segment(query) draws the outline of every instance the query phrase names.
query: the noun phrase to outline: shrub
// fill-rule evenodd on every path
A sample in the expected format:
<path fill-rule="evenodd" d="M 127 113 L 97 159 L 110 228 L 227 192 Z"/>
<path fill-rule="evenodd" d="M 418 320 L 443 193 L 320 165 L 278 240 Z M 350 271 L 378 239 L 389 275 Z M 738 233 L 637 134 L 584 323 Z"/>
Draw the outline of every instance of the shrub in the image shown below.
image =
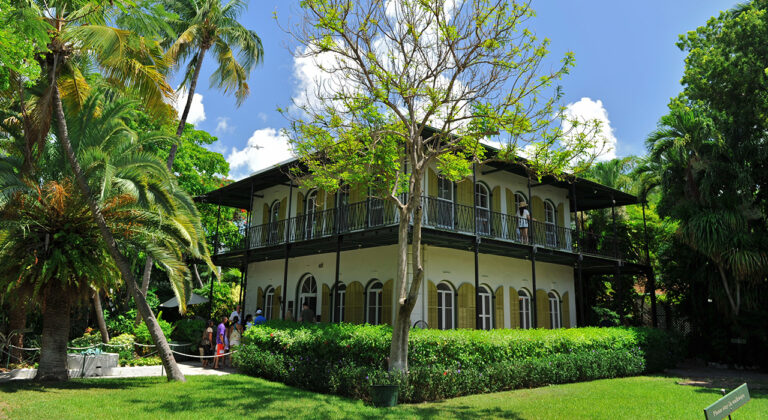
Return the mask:
<path fill-rule="evenodd" d="M 135 337 L 130 334 L 123 334 L 110 338 L 109 346 L 105 346 L 105 349 L 109 352 L 118 352 L 121 364 L 125 361 L 134 359 L 134 347 Z"/>
<path fill-rule="evenodd" d="M 102 338 L 99 331 L 87 331 L 84 335 L 78 338 L 73 339 L 68 343 L 68 347 L 81 348 L 89 347 L 98 344 L 102 342 Z M 68 349 L 68 352 L 73 353 L 77 353 L 83 351 L 80 349 Z"/>
<path fill-rule="evenodd" d="M 393 379 L 386 374 L 391 328 L 383 326 L 340 324 L 298 324 L 277 321 L 249 329 L 244 335 L 244 345 L 234 357 L 236 365 L 244 373 L 315 391 L 368 399 L 371 383 L 394 382 L 401 383 L 400 400 L 406 402 L 427 401 L 463 395 L 586 380 L 641 374 L 662 369 L 674 361 L 677 356 L 670 351 L 675 348 L 670 337 L 663 331 L 644 328 L 586 328 L 551 330 L 498 330 L 488 331 L 466 330 L 412 330 L 410 337 L 408 377 Z"/>
<path fill-rule="evenodd" d="M 144 344 L 153 344 L 151 336 L 149 333 L 148 328 L 145 322 L 143 322 L 134 329 L 134 333 L 137 343 Z M 173 326 L 168 322 L 162 319 L 161 320 L 162 312 L 160 312 L 157 317 L 157 320 L 163 333 L 166 338 L 170 337 L 173 329 Z"/>
<path fill-rule="evenodd" d="M 174 325 L 171 337 L 175 340 L 185 343 L 192 343 L 192 347 L 196 348 L 201 339 L 203 331 L 206 326 L 206 322 L 201 319 L 184 319 L 177 321 Z"/>

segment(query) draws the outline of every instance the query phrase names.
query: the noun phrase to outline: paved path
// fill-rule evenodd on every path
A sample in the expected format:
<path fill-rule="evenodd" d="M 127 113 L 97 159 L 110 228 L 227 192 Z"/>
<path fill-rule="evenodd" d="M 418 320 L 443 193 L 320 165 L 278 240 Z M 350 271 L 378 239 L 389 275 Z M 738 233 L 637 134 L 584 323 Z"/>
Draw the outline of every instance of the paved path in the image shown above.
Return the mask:
<path fill-rule="evenodd" d="M 165 372 L 162 366 L 141 366 L 139 367 L 123 367 L 111 368 L 109 376 L 93 377 L 91 378 L 116 378 L 139 377 L 165 376 Z M 226 375 L 237 372 L 234 368 L 217 369 L 207 368 L 202 368 L 199 362 L 180 362 L 179 365 L 184 376 L 201 375 Z M 12 380 L 26 380 L 33 379 L 36 373 L 36 369 L 16 369 L 9 372 L 0 373 L 0 382 L 4 382 Z"/>
<path fill-rule="evenodd" d="M 685 385 L 701 386 L 711 388 L 724 388 L 729 390 L 735 388 L 744 383 L 748 383 L 749 389 L 759 389 L 768 390 L 768 374 L 753 371 L 743 370 L 713 368 L 682 363 L 676 368 L 665 371 L 667 375 L 679 377 L 684 379 L 678 383 Z"/>

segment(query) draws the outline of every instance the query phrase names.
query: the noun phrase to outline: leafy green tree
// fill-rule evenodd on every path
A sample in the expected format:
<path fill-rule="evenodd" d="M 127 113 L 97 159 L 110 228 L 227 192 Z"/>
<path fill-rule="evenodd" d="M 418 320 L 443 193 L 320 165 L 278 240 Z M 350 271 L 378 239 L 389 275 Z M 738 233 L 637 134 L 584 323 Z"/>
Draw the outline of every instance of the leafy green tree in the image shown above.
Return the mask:
<path fill-rule="evenodd" d="M 32 10 L 25 8 L 22 1 L 21 7 L 15 6 L 8 0 L 0 0 L 0 52 L 0 91 L 6 91 L 11 88 L 12 72 L 22 79 L 35 80 L 40 76 L 41 69 L 35 56 L 46 48 L 48 41 L 45 25 L 37 19 Z"/>
<path fill-rule="evenodd" d="M 390 202 L 399 217 L 398 260 L 395 292 L 396 303 L 389 369 L 407 373 L 408 339 L 411 313 L 417 301 L 424 275 L 421 246 L 423 180 L 429 166 L 436 163 L 441 174 L 454 181 L 470 174 L 472 165 L 485 159 L 479 140 L 494 136 L 504 145 L 496 159 L 514 159 L 525 147 L 533 174 L 560 173 L 568 166 L 577 170 L 589 164 L 599 126 L 575 121 L 562 126 L 552 121 L 559 116 L 559 88 L 551 98 L 543 94 L 573 66 L 573 54 L 566 54 L 560 67 L 548 72 L 539 70 L 550 41 L 540 40 L 524 25 L 535 14 L 526 1 L 482 0 L 470 2 L 406 0 L 395 2 L 368 0 L 303 0 L 298 25 L 288 29 L 298 45 L 297 57 L 317 63 L 324 78 L 285 114 L 293 121 L 289 134 L 295 150 L 311 176 L 301 181 L 333 193 L 342 182 L 367 189 Z M 412 278 L 408 279 L 409 231 L 412 224 Z"/>
<path fill-rule="evenodd" d="M 6 157 L 0 167 L 0 208 L 3 212 L 2 232 L 9 238 L 0 249 L 0 262 L 9 269 L 3 272 L 0 282 L 4 287 L 18 287 L 19 282 L 28 284 L 32 290 L 31 298 L 40 302 L 44 309 L 41 359 L 39 371 L 39 379 L 66 379 L 66 353 L 71 305 L 88 300 L 94 289 L 115 287 L 119 272 L 108 253 L 99 228 L 94 222 L 86 197 L 75 187 L 72 174 L 60 153 L 52 149 L 43 162 L 46 169 L 28 177 L 20 176 L 20 158 Z M 152 133 L 136 134 L 123 123 L 130 118 L 134 103 L 123 100 L 104 100 L 102 94 L 93 94 L 77 114 L 68 116 L 74 145 L 85 170 L 82 174 L 90 189 L 98 192 L 91 199 L 96 202 L 120 249 L 130 253 L 144 252 L 151 255 L 164 269 L 181 301 L 189 292 L 189 274 L 184 261 L 184 253 L 206 260 L 213 267 L 206 253 L 202 232 L 192 201 L 176 184 L 160 159 L 144 151 L 143 147 L 158 140 Z"/>
<path fill-rule="evenodd" d="M 211 77 L 211 85 L 227 93 L 233 90 L 239 106 L 251 92 L 247 82 L 253 67 L 263 60 L 263 50 L 260 38 L 255 32 L 245 28 L 238 20 L 248 5 L 244 0 L 229 0 L 225 3 L 220 0 L 165 0 L 164 4 L 167 10 L 176 14 L 178 18 L 169 23 L 178 37 L 169 45 L 166 55 L 177 65 L 184 63 L 185 68 L 183 85 L 188 94 L 186 103 L 180 117 L 176 133 L 177 137 L 181 137 L 184 131 L 204 59 L 209 50 L 213 51 L 217 64 L 217 68 Z M 168 158 L 168 168 L 173 166 L 178 144 L 173 143 Z"/>
<path fill-rule="evenodd" d="M 172 91 L 166 82 L 163 72 L 167 67 L 160 45 L 150 39 L 143 38 L 129 31 L 109 26 L 110 17 L 117 10 L 125 9 L 131 3 L 118 1 L 107 3 L 88 0 L 53 0 L 40 2 L 35 9 L 39 17 L 49 25 L 48 31 L 52 34 L 45 60 L 41 62 L 45 77 L 41 79 L 40 93 L 32 107 L 21 114 L 31 116 L 25 119 L 25 134 L 28 146 L 36 145 L 39 151 L 43 149 L 47 133 L 52 122 L 56 124 L 56 137 L 71 167 L 76 185 L 84 196 L 109 252 L 114 261 L 154 339 L 169 379 L 185 380 L 163 335 L 152 312 L 137 285 L 129 263 L 121 252 L 98 204 L 97 198 L 98 190 L 92 192 L 71 142 L 68 130 L 63 96 L 87 97 L 83 77 L 78 77 L 79 69 L 73 66 L 79 59 L 92 58 L 107 80 L 117 85 L 134 90 L 143 97 L 149 107 L 165 108 L 164 100 L 171 95 Z M 20 103 L 25 104 L 25 98 L 20 98 Z"/>

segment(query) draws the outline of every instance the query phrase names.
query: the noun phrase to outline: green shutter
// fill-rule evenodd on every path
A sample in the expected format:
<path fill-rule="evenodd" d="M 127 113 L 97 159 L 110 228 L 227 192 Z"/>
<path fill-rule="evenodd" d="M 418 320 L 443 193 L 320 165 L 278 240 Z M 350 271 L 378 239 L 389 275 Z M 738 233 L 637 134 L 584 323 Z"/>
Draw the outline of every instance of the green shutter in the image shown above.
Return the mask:
<path fill-rule="evenodd" d="M 511 286 L 509 291 L 510 303 L 510 317 L 511 323 L 510 328 L 520 328 L 519 299 L 519 295 L 516 289 Z"/>
<path fill-rule="evenodd" d="M 544 223 L 545 221 L 545 216 L 543 200 L 537 196 L 533 196 L 531 203 L 531 216 L 539 222 Z"/>
<path fill-rule="evenodd" d="M 572 327 L 570 319 L 570 302 L 569 293 L 565 292 L 562 296 L 562 305 L 561 309 L 562 315 L 562 324 L 564 328 L 570 328 Z"/>
<path fill-rule="evenodd" d="M 494 328 L 499 329 L 505 328 L 504 311 L 504 289 L 502 285 L 495 291 L 495 311 Z"/>
<path fill-rule="evenodd" d="M 270 209 L 269 205 L 265 203 L 264 205 L 263 203 L 263 219 L 262 224 L 266 224 L 269 223 L 269 217 Z"/>
<path fill-rule="evenodd" d="M 437 197 L 438 189 L 438 183 L 437 176 L 434 170 L 430 168 L 428 170 L 428 195 L 431 197 Z"/>
<path fill-rule="evenodd" d="M 498 236 L 502 234 L 501 230 L 502 224 L 501 218 L 499 214 L 501 211 L 501 190 L 499 186 L 495 186 L 491 191 L 490 204 L 491 211 L 496 214 L 491 214 L 491 224 L 492 234 Z"/>
<path fill-rule="evenodd" d="M 321 308 L 321 322 L 330 322 L 331 319 L 330 314 L 330 310 L 331 292 L 329 287 L 325 283 L 322 286 L 321 303 L 322 301 Z"/>
<path fill-rule="evenodd" d="M 260 287 L 258 287 L 257 292 L 257 309 L 262 308 L 263 308 L 264 297 L 264 293 L 262 288 Z"/>
<path fill-rule="evenodd" d="M 301 192 L 297 192 L 296 214 L 301 216 L 304 212 L 304 196 Z"/>
<path fill-rule="evenodd" d="M 393 313 L 393 305 L 392 301 L 393 287 L 394 280 L 392 279 L 386 281 L 383 285 L 382 292 L 382 323 L 390 325 L 393 325 L 392 317 Z"/>
<path fill-rule="evenodd" d="M 361 283 L 354 281 L 349 284 L 346 289 L 346 297 L 345 320 L 347 322 L 358 324 L 364 323 L 363 304 L 363 299 L 364 289 Z"/>
<path fill-rule="evenodd" d="M 280 201 L 279 214 L 278 216 L 279 220 L 284 220 L 286 219 L 287 205 L 287 198 L 288 197 L 284 198 Z"/>
<path fill-rule="evenodd" d="M 428 323 L 430 328 L 438 328 L 437 303 L 438 299 L 437 294 L 437 289 L 435 284 L 431 281 L 427 281 L 428 285 Z"/>
<path fill-rule="evenodd" d="M 516 216 L 516 211 L 514 198 L 514 194 L 509 188 L 505 188 L 506 214 L 512 216 Z M 508 238 L 516 238 L 517 236 L 516 228 L 517 224 L 513 218 L 507 218 L 507 232 Z"/>
<path fill-rule="evenodd" d="M 547 292 L 539 288 L 536 292 L 537 325 L 537 329 L 538 328 L 550 329 L 550 322 L 549 301 L 548 297 Z"/>
<path fill-rule="evenodd" d="M 476 328 L 475 297 L 475 291 L 474 286 L 469 283 L 463 283 L 458 290 L 458 301 L 457 305 L 458 311 L 458 319 L 457 328 Z"/>
<path fill-rule="evenodd" d="M 281 286 L 278 286 L 275 290 L 273 300 L 272 319 L 281 319 Z"/>

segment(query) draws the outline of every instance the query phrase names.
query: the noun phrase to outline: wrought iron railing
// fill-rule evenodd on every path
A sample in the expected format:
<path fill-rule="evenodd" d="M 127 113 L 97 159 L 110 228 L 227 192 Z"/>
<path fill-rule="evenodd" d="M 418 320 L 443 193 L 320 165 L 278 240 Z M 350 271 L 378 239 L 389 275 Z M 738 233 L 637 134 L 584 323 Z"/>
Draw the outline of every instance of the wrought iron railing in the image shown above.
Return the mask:
<path fill-rule="evenodd" d="M 434 197 L 422 197 L 423 211 L 422 226 L 426 228 L 474 235 L 476 228 L 478 236 L 575 253 L 591 254 L 619 258 L 618 243 L 614 238 L 598 236 L 592 233 L 576 230 L 537 220 L 526 220 L 520 217 L 479 208 L 476 214 L 473 206 L 462 205 Z M 287 219 L 250 227 L 244 231 L 240 246 L 226 251 L 228 252 L 245 249 L 247 240 L 249 249 L 253 249 L 281 245 L 287 242 L 296 242 L 330 237 L 336 235 L 399 224 L 398 212 L 394 204 L 382 199 L 369 198 L 364 201 L 344 205 L 331 209 L 314 211 Z"/>

